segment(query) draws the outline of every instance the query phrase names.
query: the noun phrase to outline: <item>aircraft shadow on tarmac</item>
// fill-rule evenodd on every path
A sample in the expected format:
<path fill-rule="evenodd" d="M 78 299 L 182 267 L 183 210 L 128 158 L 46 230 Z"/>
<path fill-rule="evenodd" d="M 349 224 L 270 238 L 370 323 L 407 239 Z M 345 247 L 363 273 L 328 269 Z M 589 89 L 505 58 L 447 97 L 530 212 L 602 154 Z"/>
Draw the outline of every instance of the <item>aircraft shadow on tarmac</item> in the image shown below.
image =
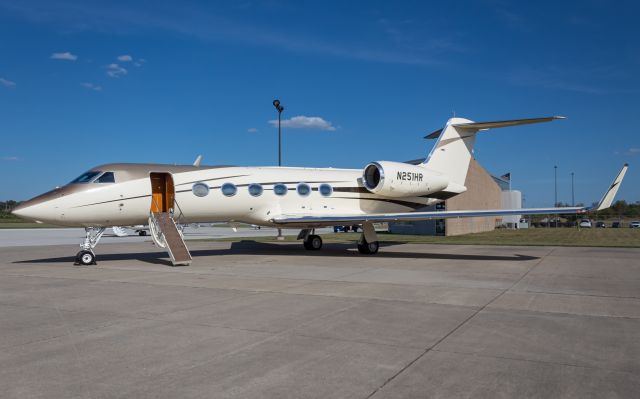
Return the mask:
<path fill-rule="evenodd" d="M 193 258 L 208 256 L 231 255 L 254 255 L 258 256 L 273 255 L 288 256 L 343 257 L 405 259 L 431 259 L 454 260 L 483 261 L 527 261 L 539 259 L 538 257 L 518 254 L 508 255 L 482 255 L 445 253 L 401 252 L 386 252 L 382 250 L 375 255 L 360 255 L 352 243 L 325 243 L 321 251 L 307 251 L 298 243 L 267 243 L 250 240 L 244 240 L 239 242 L 232 242 L 230 248 L 218 249 L 190 250 Z M 155 264 L 172 265 L 167 259 L 167 252 L 147 252 L 111 254 L 97 254 L 97 261 L 111 261 L 134 260 Z M 34 263 L 73 263 L 75 256 L 67 257 L 46 258 L 18 261 L 12 262 L 17 264 Z M 397 245 L 392 243 L 382 243 L 381 248 Z"/>

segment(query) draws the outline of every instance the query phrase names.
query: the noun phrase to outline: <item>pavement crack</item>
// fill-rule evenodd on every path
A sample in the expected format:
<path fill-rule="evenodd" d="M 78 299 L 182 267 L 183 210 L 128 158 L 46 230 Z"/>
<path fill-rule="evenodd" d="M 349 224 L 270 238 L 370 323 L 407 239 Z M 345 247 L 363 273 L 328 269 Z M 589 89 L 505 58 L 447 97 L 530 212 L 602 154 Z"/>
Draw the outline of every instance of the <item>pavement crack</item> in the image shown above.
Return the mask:
<path fill-rule="evenodd" d="M 454 328 L 442 337 L 432 345 L 428 347 L 421 353 L 389 378 L 381 385 L 374 390 L 367 396 L 364 398 L 368 399 L 370 398 L 403 373 L 419 360 L 423 358 L 426 354 L 430 352 L 446 339 L 460 329 L 499 298 L 514 287 L 521 281 L 536 267 L 543 262 L 543 260 L 554 252 L 555 248 L 552 248 L 547 254 L 539 258 L 537 262 L 535 263 L 518 279 L 487 303 L 478 309 L 460 323 Z"/>

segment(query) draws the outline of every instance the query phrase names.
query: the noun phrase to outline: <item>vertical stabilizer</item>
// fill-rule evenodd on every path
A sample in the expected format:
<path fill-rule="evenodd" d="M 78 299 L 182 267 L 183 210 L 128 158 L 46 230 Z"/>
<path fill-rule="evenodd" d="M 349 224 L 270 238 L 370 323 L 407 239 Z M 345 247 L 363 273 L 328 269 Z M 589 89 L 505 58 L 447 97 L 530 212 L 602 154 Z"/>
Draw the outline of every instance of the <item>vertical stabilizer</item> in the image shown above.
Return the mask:
<path fill-rule="evenodd" d="M 450 182 L 464 187 L 465 181 L 473 151 L 476 135 L 479 129 L 458 128 L 455 125 L 472 123 L 472 121 L 462 118 L 450 118 L 438 138 L 436 143 L 424 163 L 425 166 L 432 170 L 445 174 L 450 177 Z"/>

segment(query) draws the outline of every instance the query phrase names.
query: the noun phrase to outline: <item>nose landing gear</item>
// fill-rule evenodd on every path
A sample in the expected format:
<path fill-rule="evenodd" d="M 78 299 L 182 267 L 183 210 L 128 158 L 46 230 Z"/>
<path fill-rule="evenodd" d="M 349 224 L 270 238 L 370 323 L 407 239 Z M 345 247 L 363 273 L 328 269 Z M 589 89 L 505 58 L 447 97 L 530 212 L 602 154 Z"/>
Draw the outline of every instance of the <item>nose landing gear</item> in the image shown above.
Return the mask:
<path fill-rule="evenodd" d="M 105 229 L 104 227 L 97 228 L 93 227 L 89 227 L 85 229 L 86 234 L 84 242 L 80 246 L 81 250 L 76 254 L 75 265 L 96 265 L 96 259 L 95 254 L 93 250 L 98 243 L 104 233 Z"/>
<path fill-rule="evenodd" d="M 81 251 L 77 253 L 75 263 L 77 265 L 95 265 L 97 264 L 95 260 L 95 254 L 90 250 L 81 250 Z"/>

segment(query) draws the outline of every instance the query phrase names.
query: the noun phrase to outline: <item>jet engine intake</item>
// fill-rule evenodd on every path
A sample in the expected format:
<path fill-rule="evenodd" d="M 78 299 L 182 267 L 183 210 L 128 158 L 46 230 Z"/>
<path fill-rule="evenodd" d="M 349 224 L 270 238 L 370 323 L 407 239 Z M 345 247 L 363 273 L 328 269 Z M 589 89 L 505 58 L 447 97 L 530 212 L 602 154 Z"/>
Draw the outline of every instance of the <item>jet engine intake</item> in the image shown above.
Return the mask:
<path fill-rule="evenodd" d="M 444 175 L 421 166 L 389 161 L 379 161 L 368 164 L 363 171 L 363 183 L 366 189 L 373 193 L 390 197 L 400 197 L 419 196 L 431 194 L 445 189 L 449 183 L 449 179 Z"/>

